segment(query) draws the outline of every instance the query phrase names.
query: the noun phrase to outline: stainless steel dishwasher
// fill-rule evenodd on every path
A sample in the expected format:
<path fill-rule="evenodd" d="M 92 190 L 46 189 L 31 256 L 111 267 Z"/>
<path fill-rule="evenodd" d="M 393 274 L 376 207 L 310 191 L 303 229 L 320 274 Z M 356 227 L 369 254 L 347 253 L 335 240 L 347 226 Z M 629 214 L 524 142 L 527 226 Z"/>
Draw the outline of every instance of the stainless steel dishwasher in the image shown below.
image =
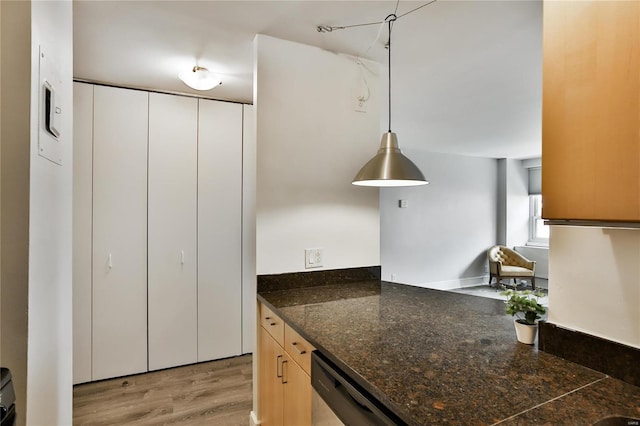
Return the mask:
<path fill-rule="evenodd" d="M 406 425 L 402 421 L 356 383 L 345 375 L 342 371 L 316 350 L 311 355 L 311 380 L 313 389 L 312 404 L 312 425 L 317 426 L 336 426 L 343 425 L 350 426 L 373 425 Z"/>

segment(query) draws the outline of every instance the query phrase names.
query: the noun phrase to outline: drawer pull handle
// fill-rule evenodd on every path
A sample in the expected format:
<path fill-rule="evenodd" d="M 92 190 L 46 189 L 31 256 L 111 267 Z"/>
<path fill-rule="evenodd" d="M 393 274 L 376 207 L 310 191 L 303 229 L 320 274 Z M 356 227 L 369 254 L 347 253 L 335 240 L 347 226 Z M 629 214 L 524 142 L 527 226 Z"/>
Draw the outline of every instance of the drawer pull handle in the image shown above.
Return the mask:
<path fill-rule="evenodd" d="M 286 378 L 285 380 L 285 364 L 289 363 L 288 362 L 287 360 L 283 360 L 282 365 L 282 370 L 281 383 L 283 384 L 287 384 L 288 382 Z"/>
<path fill-rule="evenodd" d="M 297 342 L 293 342 L 292 341 L 291 346 L 295 348 L 299 354 L 300 355 L 302 355 L 306 353 L 306 350 L 299 347 Z"/>
<path fill-rule="evenodd" d="M 273 326 L 277 325 L 276 324 L 276 322 L 270 321 L 273 319 L 270 317 L 265 317 L 265 321 L 266 320 L 268 321 L 268 325 Z"/>
<path fill-rule="evenodd" d="M 276 375 L 278 378 L 282 378 L 283 376 L 283 374 L 279 372 L 280 370 L 280 358 L 284 357 L 282 355 L 278 355 L 276 358 Z"/>

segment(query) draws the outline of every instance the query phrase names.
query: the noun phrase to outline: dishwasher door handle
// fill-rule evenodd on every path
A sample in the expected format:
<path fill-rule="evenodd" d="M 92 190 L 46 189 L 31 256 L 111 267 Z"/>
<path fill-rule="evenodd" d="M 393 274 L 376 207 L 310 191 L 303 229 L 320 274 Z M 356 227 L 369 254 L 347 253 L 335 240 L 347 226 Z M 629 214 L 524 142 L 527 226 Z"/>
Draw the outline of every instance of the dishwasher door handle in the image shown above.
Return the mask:
<path fill-rule="evenodd" d="M 369 413 L 373 414 L 373 411 L 369 407 L 367 402 L 362 400 L 362 399 L 358 394 L 354 395 L 349 389 L 339 383 L 337 387 L 336 386 L 337 391 L 341 393 L 345 399 L 348 398 L 354 403 L 362 410 Z"/>

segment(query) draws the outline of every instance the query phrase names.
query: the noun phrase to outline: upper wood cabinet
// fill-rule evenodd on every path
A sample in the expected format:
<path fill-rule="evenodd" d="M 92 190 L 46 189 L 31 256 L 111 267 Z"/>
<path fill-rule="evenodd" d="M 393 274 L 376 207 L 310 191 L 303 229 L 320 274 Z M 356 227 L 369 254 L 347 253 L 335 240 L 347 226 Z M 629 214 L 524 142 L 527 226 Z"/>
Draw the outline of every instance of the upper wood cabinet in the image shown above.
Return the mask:
<path fill-rule="evenodd" d="M 566 219 L 612 221 L 640 221 L 640 2 L 634 1 L 545 1 L 543 19 L 543 129 L 542 142 L 543 172 L 542 189 L 544 200 L 543 217 L 547 219 Z"/>

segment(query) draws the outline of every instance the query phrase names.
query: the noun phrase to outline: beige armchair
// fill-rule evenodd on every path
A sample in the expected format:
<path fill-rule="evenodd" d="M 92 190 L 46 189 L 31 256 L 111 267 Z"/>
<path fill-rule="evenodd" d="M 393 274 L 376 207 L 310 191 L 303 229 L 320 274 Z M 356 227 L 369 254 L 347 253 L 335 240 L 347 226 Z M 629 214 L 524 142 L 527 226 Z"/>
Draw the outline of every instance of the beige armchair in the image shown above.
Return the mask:
<path fill-rule="evenodd" d="M 496 277 L 498 287 L 502 279 L 515 279 L 517 278 L 530 280 L 533 289 L 535 289 L 535 261 L 531 261 L 515 251 L 503 246 L 497 245 L 490 248 L 487 253 L 489 264 L 490 277 L 489 284 L 490 286 L 493 278 Z"/>

